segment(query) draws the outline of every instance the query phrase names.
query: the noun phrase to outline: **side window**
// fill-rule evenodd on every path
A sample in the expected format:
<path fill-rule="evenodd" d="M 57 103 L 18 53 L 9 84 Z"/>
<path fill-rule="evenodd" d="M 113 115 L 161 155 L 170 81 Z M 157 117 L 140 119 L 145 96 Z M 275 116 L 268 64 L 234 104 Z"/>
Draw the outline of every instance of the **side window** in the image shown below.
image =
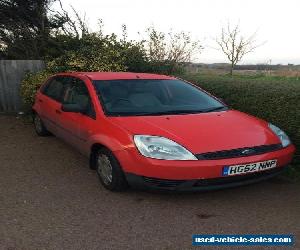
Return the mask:
<path fill-rule="evenodd" d="M 43 94 L 57 101 L 61 102 L 61 98 L 63 93 L 64 82 L 64 78 L 62 77 L 55 77 L 50 80 L 42 91 Z"/>
<path fill-rule="evenodd" d="M 84 108 L 86 110 L 85 115 L 86 115 L 92 118 L 95 118 L 95 113 L 93 105 L 87 88 L 84 82 L 81 80 L 77 78 L 70 77 L 69 79 L 68 77 L 68 83 L 65 89 L 63 100 L 64 103 L 77 104 Z"/>

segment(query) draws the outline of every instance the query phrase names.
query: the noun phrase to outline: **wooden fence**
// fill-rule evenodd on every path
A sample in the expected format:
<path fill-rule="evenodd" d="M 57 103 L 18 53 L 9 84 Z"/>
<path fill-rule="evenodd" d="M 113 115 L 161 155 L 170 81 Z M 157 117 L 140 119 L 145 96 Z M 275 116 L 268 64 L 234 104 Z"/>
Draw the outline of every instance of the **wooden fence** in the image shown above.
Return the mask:
<path fill-rule="evenodd" d="M 0 113 L 6 112 L 8 113 L 12 113 L 21 111 L 22 105 L 20 94 L 20 85 L 23 78 L 27 72 L 37 72 L 45 67 L 44 62 L 40 60 L 0 60 Z"/>

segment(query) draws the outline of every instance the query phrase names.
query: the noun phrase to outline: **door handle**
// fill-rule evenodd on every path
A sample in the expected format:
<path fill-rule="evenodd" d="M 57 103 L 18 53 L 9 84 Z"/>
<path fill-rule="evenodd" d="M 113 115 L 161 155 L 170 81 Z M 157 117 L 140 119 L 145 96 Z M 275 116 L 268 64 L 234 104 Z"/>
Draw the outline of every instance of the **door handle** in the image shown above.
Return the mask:
<path fill-rule="evenodd" d="M 59 114 L 63 113 L 61 111 L 57 109 L 55 112 L 58 114 Z"/>

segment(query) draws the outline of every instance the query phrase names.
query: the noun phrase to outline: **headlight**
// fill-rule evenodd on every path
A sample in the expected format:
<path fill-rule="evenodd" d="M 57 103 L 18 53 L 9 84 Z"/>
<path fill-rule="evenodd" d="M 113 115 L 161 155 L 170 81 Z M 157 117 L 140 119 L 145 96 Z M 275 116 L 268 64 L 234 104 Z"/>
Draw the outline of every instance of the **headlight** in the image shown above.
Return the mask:
<path fill-rule="evenodd" d="M 289 138 L 286 133 L 276 126 L 270 123 L 268 124 L 270 129 L 277 135 L 280 140 L 283 147 L 285 147 L 291 144 L 291 142 Z"/>
<path fill-rule="evenodd" d="M 197 160 L 197 158 L 190 152 L 182 146 L 173 141 L 166 138 L 157 136 L 139 135 L 135 135 L 134 137 L 134 141 L 136 146 L 139 151 L 143 156 L 157 159 L 170 160 Z"/>

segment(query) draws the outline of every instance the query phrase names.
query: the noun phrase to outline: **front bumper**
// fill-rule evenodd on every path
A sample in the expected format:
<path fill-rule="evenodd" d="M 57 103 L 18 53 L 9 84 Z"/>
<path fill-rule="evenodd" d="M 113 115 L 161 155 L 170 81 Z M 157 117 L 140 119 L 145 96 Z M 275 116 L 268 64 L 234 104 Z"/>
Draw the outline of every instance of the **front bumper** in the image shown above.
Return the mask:
<path fill-rule="evenodd" d="M 277 165 L 276 169 L 288 165 L 291 161 L 296 148 L 292 145 L 288 146 L 288 147 L 275 151 L 263 154 L 244 157 L 215 160 L 198 160 L 192 161 L 162 160 L 147 158 L 143 156 L 133 147 L 129 147 L 125 150 L 115 151 L 114 153 L 123 169 L 124 173 L 129 173 L 134 175 L 157 179 L 174 180 L 183 180 L 188 181 L 206 179 L 214 179 L 222 177 L 222 171 L 224 166 L 228 166 L 258 162 L 275 159 L 277 160 Z"/>
<path fill-rule="evenodd" d="M 158 190 L 177 191 L 185 192 L 186 191 L 204 191 L 221 189 L 239 186 L 251 184 L 271 178 L 281 173 L 287 169 L 287 167 L 276 167 L 276 168 L 259 172 L 241 175 L 206 179 L 180 180 L 174 180 L 162 179 L 140 176 L 133 174 L 129 173 L 125 173 L 126 178 L 130 186 L 140 189 Z"/>

